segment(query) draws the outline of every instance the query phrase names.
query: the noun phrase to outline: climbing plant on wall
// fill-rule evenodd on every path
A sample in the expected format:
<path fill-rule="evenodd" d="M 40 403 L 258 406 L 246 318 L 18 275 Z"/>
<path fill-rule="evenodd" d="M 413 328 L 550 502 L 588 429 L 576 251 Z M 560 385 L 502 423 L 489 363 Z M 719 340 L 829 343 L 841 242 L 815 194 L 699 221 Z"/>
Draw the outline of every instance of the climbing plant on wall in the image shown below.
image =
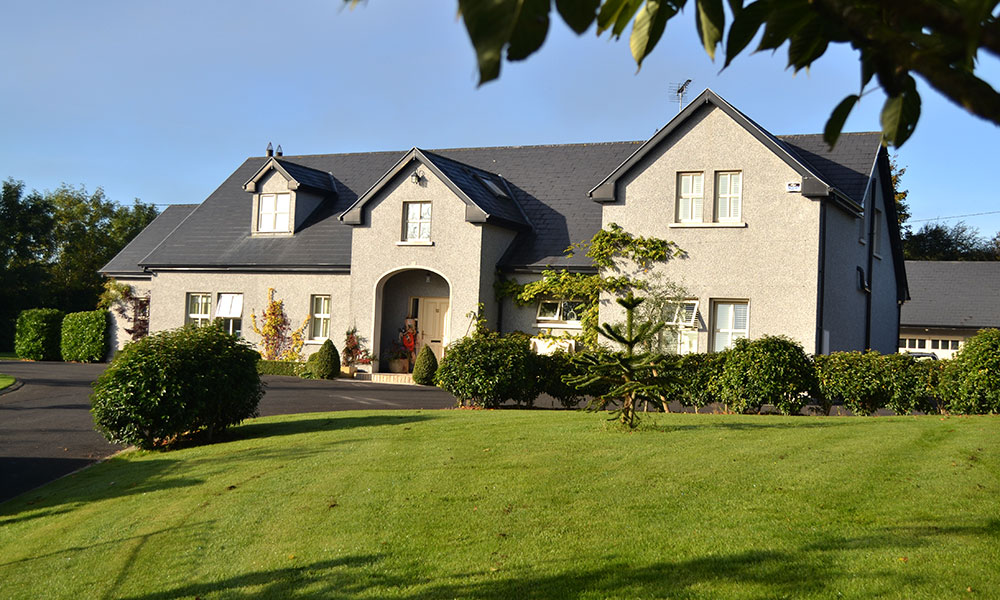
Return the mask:
<path fill-rule="evenodd" d="M 587 305 L 581 317 L 582 332 L 578 338 L 590 347 L 597 343 L 599 301 L 602 293 L 610 293 L 618 295 L 650 289 L 649 274 L 654 266 L 684 256 L 684 252 L 673 242 L 654 237 L 635 236 L 613 222 L 588 241 L 574 244 L 566 250 L 567 257 L 583 251 L 598 269 L 598 273 L 577 273 L 562 269 L 546 269 L 539 280 L 523 284 L 498 276 L 495 290 L 498 300 L 510 297 L 516 306 L 526 306 L 547 298 L 583 300 Z M 669 289 L 682 299 L 684 290 L 672 284 Z"/>
<path fill-rule="evenodd" d="M 281 360 L 294 361 L 301 360 L 301 352 L 304 342 L 304 331 L 311 318 L 307 315 L 301 326 L 289 333 L 290 329 L 289 319 L 285 314 L 283 308 L 283 300 L 274 298 L 275 288 L 269 288 L 267 305 L 261 316 L 261 323 L 258 327 L 256 312 L 251 311 L 251 320 L 252 330 L 261 337 L 260 346 L 260 353 L 265 360 Z"/>

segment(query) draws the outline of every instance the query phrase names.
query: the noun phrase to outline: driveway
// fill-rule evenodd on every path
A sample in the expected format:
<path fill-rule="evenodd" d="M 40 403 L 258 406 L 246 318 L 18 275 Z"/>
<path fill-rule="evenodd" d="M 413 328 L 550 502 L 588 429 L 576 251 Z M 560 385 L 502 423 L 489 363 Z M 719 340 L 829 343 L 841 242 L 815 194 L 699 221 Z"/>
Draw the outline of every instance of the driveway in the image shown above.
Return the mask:
<path fill-rule="evenodd" d="M 0 361 L 0 373 L 11 375 L 24 385 L 15 391 L 0 394 L 0 502 L 6 500 L 106 457 L 119 450 L 120 446 L 109 443 L 96 431 L 89 411 L 91 384 L 106 368 L 106 364 L 80 364 L 53 362 Z M 455 406 L 455 399 L 442 389 L 417 386 L 375 384 L 350 380 L 312 381 L 290 377 L 266 376 L 267 390 L 259 408 L 261 416 L 310 412 L 365 409 L 435 409 Z"/>

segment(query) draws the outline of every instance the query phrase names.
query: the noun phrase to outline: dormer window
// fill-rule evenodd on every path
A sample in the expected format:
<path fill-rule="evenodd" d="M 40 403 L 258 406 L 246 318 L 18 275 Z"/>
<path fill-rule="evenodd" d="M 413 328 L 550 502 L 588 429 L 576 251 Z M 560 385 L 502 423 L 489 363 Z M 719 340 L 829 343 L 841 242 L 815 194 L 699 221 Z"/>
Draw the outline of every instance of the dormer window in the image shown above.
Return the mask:
<path fill-rule="evenodd" d="M 283 193 L 273 194 L 267 193 L 259 195 L 258 232 L 289 232 L 290 193 Z"/>
<path fill-rule="evenodd" d="M 431 202 L 405 202 L 404 207 L 403 241 L 410 242 L 430 242 L 431 220 Z"/>

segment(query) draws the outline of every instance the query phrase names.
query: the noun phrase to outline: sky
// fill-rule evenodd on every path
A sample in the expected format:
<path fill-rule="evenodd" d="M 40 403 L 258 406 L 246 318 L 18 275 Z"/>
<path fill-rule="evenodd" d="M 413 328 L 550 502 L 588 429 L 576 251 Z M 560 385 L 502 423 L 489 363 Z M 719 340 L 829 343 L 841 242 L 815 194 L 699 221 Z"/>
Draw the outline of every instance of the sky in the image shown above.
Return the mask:
<path fill-rule="evenodd" d="M 819 133 L 839 100 L 858 89 L 860 79 L 857 55 L 844 45 L 834 46 L 806 72 L 787 71 L 785 51 L 741 55 L 725 70 L 708 58 L 696 36 L 692 10 L 673 18 L 655 51 L 637 72 L 626 37 L 616 41 L 591 30 L 577 37 L 556 16 L 542 50 L 522 62 L 503 64 L 500 79 L 479 87 L 475 56 L 453 0 L 370 0 L 350 10 L 339 0 L 272 2 L 241 0 L 138 2 L 134 0 L 53 1 L 37 0 L 4 5 L 4 33 L 0 38 L 0 177 L 23 181 L 28 189 L 53 190 L 63 183 L 103 190 L 115 201 L 128 204 L 135 198 L 159 205 L 200 203 L 249 156 L 262 156 L 268 143 L 281 144 L 286 155 L 365 151 L 645 140 L 679 111 L 672 87 L 691 78 L 689 100 L 708 87 L 774 134 Z M 956 216 L 988 237 L 1000 230 L 1000 195 L 993 180 L 999 167 L 1000 128 L 956 107 L 919 80 L 923 106 L 916 132 L 897 153 L 915 229 L 928 219 Z M 844 131 L 877 131 L 884 94 L 875 88 L 852 113 Z M 976 71 L 995 88 L 1000 87 L 1000 61 L 987 56 Z"/>

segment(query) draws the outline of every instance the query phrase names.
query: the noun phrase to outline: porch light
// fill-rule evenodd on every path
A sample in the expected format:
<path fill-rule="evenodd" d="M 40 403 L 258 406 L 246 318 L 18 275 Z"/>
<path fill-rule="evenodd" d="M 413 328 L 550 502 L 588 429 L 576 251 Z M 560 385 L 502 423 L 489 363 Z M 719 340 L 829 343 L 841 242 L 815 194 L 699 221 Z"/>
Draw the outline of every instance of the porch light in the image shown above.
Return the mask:
<path fill-rule="evenodd" d="M 423 174 L 420 170 L 415 170 L 411 175 L 410 179 L 413 184 L 419 185 L 423 178 Z"/>

